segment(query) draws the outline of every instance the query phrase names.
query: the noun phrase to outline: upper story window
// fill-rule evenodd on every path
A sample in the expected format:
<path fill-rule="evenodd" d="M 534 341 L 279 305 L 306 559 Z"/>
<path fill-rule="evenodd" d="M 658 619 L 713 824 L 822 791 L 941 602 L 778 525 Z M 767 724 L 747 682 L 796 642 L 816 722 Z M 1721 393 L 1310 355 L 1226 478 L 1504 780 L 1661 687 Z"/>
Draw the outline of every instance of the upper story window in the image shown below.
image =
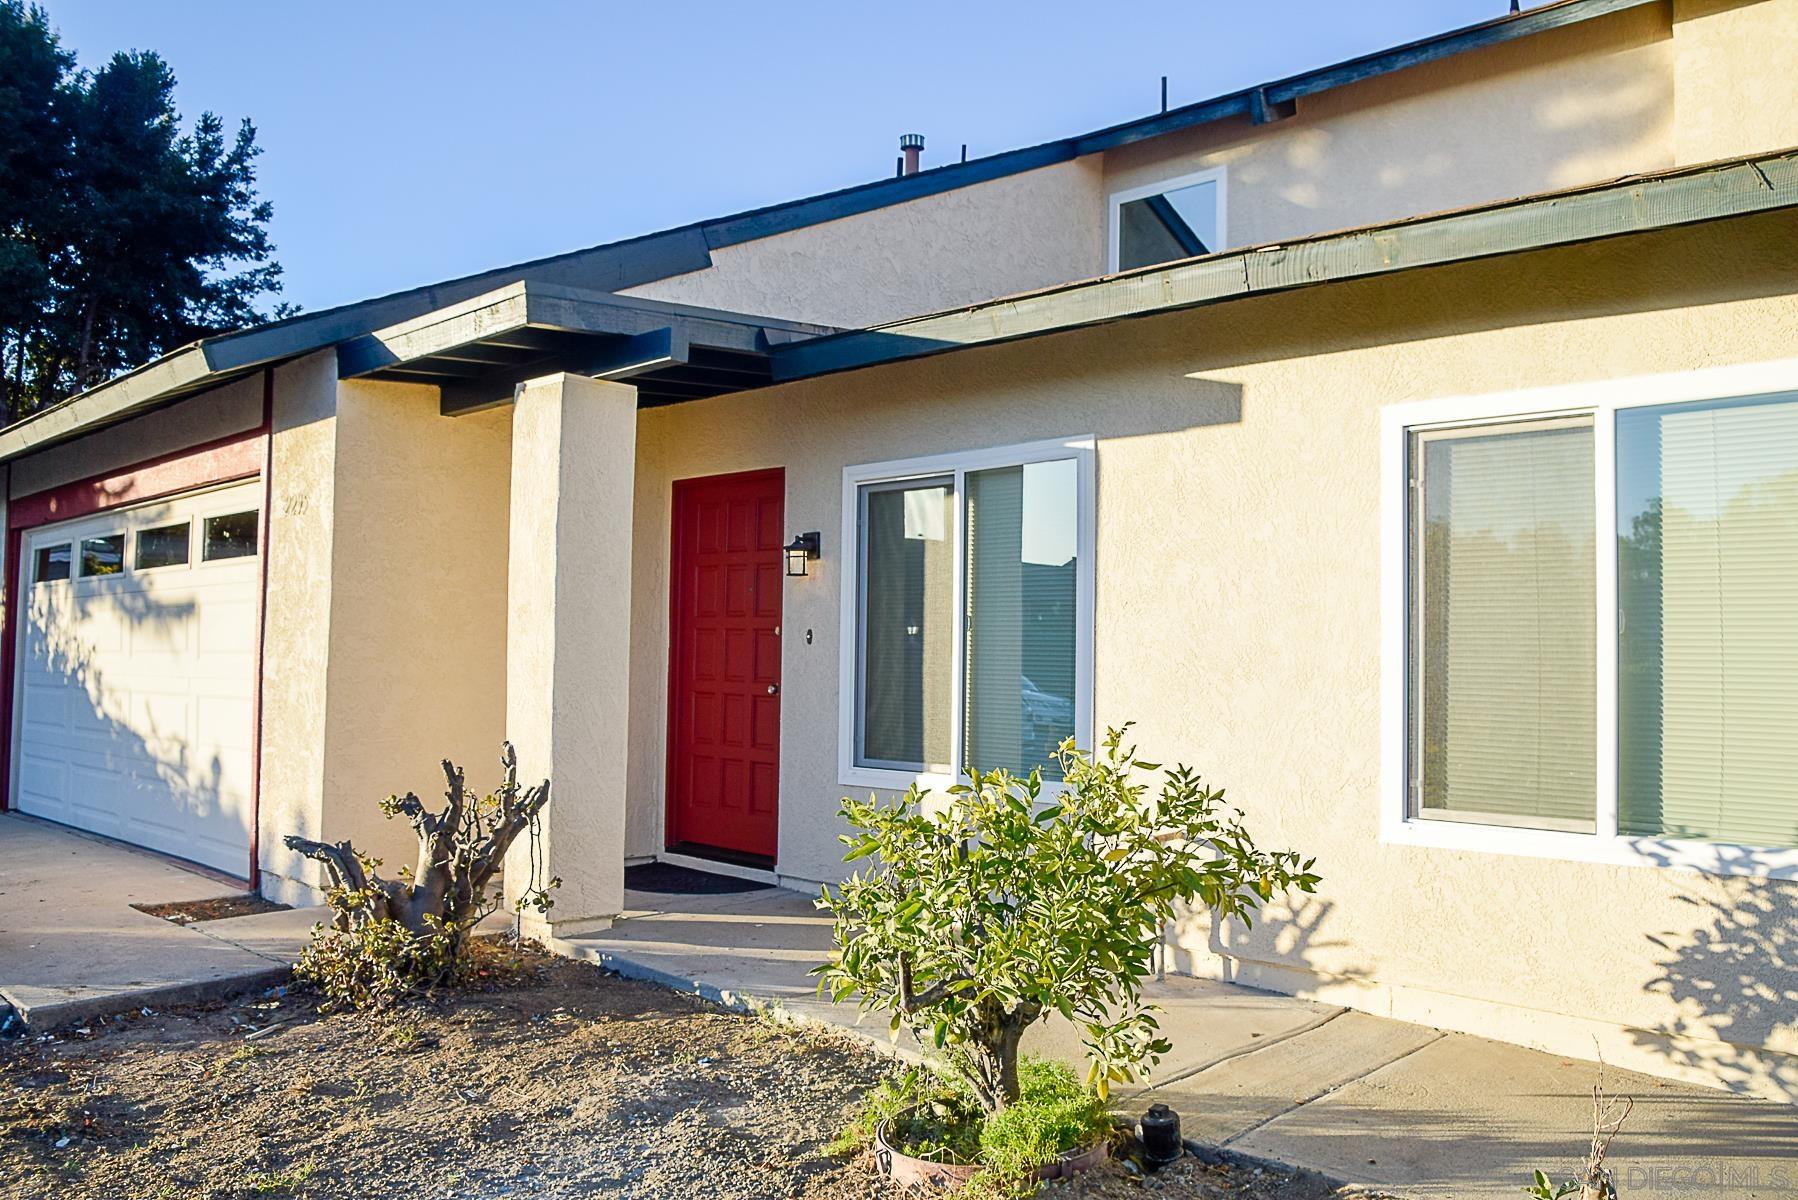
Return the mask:
<path fill-rule="evenodd" d="M 1405 842 L 1798 878 L 1798 574 L 1798 362 L 1405 406 L 1388 410 L 1387 648 L 1389 740 L 1386 837 Z"/>
<path fill-rule="evenodd" d="M 1049 782 L 1060 778 L 1053 751 L 1069 736 L 1086 746 L 1091 722 L 1091 621 L 1093 554 L 1093 451 L 1091 441 L 1057 441 L 847 469 L 845 476 L 845 540 L 855 568 L 844 597 L 844 647 L 841 727 L 843 783 L 903 788 L 918 780 L 939 788 L 973 769 L 1041 770 Z"/>
<path fill-rule="evenodd" d="M 1225 174 L 1223 168 L 1217 168 L 1115 193 L 1110 198 L 1110 269 L 1116 272 L 1215 253 L 1225 245 Z"/>

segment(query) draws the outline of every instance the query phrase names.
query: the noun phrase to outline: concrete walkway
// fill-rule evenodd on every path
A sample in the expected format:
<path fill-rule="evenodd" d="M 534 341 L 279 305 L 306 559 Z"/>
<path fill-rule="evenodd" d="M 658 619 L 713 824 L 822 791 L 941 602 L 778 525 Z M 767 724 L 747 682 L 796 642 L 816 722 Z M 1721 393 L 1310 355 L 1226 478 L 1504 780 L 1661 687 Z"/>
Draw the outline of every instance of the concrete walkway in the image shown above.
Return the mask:
<path fill-rule="evenodd" d="M 1593 1064 L 1221 983 L 1172 977 L 1150 989 L 1175 1048 L 1149 1088 L 1125 1093 L 1123 1108 L 1133 1113 L 1160 1099 L 1181 1113 L 1186 1136 L 1232 1151 L 1317 1170 L 1344 1181 L 1409 1196 L 1516 1197 L 1538 1166 L 1559 1179 L 1572 1172 L 1590 1135 Z M 561 941 L 554 948 L 634 977 L 649 979 L 737 1006 L 775 1005 L 791 1017 L 850 1027 L 886 1043 L 885 1022 L 876 1018 L 857 1027 L 855 1011 L 820 1000 L 808 972 L 830 949 L 829 924 L 804 895 L 770 889 L 753 893 L 695 897 L 629 892 L 630 917 L 606 933 Z M 1716 1198 L 1779 1196 L 1798 1190 L 1798 1109 L 1608 1069 L 1607 1089 L 1634 1096 L 1637 1106 L 1611 1157 L 1625 1195 L 1684 1194 Z M 1037 1052 L 1078 1059 L 1079 1041 L 1070 1027 L 1046 1025 L 1025 1043 Z"/>
<path fill-rule="evenodd" d="M 210 999 L 284 980 L 318 915 L 313 910 L 292 910 L 181 925 L 134 910 L 130 905 L 199 900 L 239 894 L 241 889 L 156 856 L 21 815 L 0 813 L 0 998 L 32 1027 L 48 1028 L 131 1009 Z"/>

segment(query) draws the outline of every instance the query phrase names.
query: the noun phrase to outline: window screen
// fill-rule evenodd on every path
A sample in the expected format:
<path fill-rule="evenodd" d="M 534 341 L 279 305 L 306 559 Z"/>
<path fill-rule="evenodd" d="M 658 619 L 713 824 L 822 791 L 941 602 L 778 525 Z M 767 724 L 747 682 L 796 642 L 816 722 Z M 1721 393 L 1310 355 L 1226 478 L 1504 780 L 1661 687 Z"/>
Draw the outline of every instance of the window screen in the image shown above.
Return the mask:
<path fill-rule="evenodd" d="M 1410 537 L 1412 810 L 1415 816 L 1588 832 L 1595 828 L 1595 682 L 1596 672 L 1594 438 L 1589 418 L 1413 434 L 1411 445 L 1413 508 Z"/>
<path fill-rule="evenodd" d="M 966 476 L 967 539 L 966 766 L 980 771 L 1005 768 L 1021 773 L 1040 766 L 1048 780 L 1062 777 L 1052 753 L 1075 729 L 1078 476 L 1076 461 L 1062 460 L 973 472 Z"/>
<path fill-rule="evenodd" d="M 1619 833 L 1723 840 L 1757 846 L 1798 845 L 1798 398 L 1790 397 L 1620 410 L 1617 416 L 1619 598 Z"/>

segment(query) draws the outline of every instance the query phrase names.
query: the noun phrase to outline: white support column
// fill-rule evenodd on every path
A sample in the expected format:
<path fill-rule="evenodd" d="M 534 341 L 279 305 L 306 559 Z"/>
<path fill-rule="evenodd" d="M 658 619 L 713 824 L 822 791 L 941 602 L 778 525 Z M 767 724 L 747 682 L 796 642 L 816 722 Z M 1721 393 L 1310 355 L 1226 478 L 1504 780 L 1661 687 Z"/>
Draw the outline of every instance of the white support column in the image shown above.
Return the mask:
<path fill-rule="evenodd" d="M 521 782 L 551 777 L 553 794 L 542 820 L 541 876 L 563 879 L 546 922 L 526 909 L 526 935 L 568 937 L 607 928 L 623 907 L 633 488 L 636 450 L 636 390 L 628 386 L 563 373 L 528 382 L 520 389 L 513 410 L 507 656 L 507 726 L 518 753 Z M 506 865 L 508 902 L 514 899 L 530 873 L 529 848 L 524 838 L 514 845 Z"/>

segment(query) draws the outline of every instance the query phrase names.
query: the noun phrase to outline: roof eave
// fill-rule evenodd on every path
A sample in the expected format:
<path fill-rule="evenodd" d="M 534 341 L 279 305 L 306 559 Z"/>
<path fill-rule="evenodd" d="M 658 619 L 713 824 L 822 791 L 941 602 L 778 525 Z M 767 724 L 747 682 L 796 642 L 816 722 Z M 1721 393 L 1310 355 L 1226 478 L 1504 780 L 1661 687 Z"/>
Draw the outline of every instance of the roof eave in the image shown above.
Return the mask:
<path fill-rule="evenodd" d="M 774 356 L 774 380 L 787 382 L 1292 289 L 1573 244 L 1798 206 L 1798 150 L 1788 150 L 1436 215 L 1224 253 L 1052 289 L 781 348 Z"/>

